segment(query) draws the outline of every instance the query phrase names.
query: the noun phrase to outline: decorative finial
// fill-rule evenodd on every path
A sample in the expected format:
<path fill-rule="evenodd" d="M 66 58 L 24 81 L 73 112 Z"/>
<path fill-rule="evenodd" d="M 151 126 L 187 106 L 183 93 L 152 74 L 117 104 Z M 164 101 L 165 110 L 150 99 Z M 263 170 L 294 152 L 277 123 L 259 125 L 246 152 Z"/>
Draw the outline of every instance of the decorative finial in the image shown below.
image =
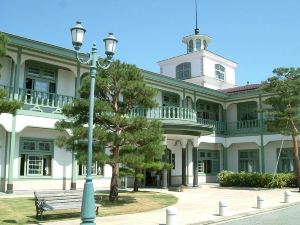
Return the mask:
<path fill-rule="evenodd" d="M 196 26 L 194 30 L 196 35 L 199 34 L 198 22 L 197 11 L 197 0 L 195 0 L 195 9 L 196 13 L 195 17 L 196 21 Z"/>

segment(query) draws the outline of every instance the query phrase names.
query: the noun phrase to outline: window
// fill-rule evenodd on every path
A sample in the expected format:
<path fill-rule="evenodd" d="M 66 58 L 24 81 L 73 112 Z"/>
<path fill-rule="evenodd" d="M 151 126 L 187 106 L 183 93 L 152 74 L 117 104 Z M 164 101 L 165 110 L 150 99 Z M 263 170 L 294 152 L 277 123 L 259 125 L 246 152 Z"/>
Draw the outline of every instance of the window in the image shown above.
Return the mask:
<path fill-rule="evenodd" d="M 47 64 L 27 63 L 26 66 L 26 78 L 25 82 L 26 94 L 26 100 L 30 99 L 34 101 L 34 103 L 38 103 L 40 104 L 44 103 L 43 100 L 46 102 L 48 98 L 49 99 L 52 100 L 56 91 L 56 83 L 57 69 L 53 68 Z"/>
<path fill-rule="evenodd" d="M 225 80 L 225 67 L 219 64 L 216 64 L 215 67 L 215 75 L 216 79 L 223 80 Z"/>
<path fill-rule="evenodd" d="M 202 150 L 198 150 L 198 171 L 199 173 L 210 174 L 217 174 L 220 170 L 220 164 L 219 155 L 219 151 Z"/>
<path fill-rule="evenodd" d="M 196 39 L 196 49 L 198 52 L 201 48 L 201 40 L 200 39 Z"/>
<path fill-rule="evenodd" d="M 217 104 L 198 100 L 196 103 L 197 117 L 199 119 L 205 119 L 214 120 L 218 121 L 219 119 L 219 108 Z"/>
<path fill-rule="evenodd" d="M 20 145 L 20 176 L 52 176 L 52 168 L 53 148 L 53 140 L 35 139 L 25 138 L 21 138 Z"/>
<path fill-rule="evenodd" d="M 205 39 L 203 42 L 204 49 L 207 50 L 208 44 L 207 46 L 207 41 Z"/>
<path fill-rule="evenodd" d="M 281 154 L 280 154 L 278 163 L 277 172 L 294 172 L 294 163 L 293 148 L 284 148 L 281 150 Z M 278 157 L 280 149 L 277 149 L 277 157 Z"/>
<path fill-rule="evenodd" d="M 182 63 L 176 66 L 176 78 L 182 80 L 191 78 L 191 63 L 187 62 L 186 63 Z"/>
<path fill-rule="evenodd" d="M 162 98 L 162 105 L 164 106 L 175 107 L 179 107 L 180 103 L 179 105 L 179 95 L 178 95 L 174 93 L 169 93 L 165 92 L 167 93 L 163 93 Z"/>
<path fill-rule="evenodd" d="M 98 163 L 97 161 L 92 164 L 92 175 L 102 175 L 103 177 L 104 173 L 104 165 L 99 162 Z M 87 167 L 86 169 L 86 164 L 80 163 L 78 165 L 78 174 L 79 176 L 83 176 L 86 175 L 87 170 L 86 172 Z"/>
<path fill-rule="evenodd" d="M 238 121 L 254 120 L 258 118 L 257 107 L 257 103 L 255 102 L 243 102 L 245 103 L 241 103 L 237 104 L 238 116 Z"/>
<path fill-rule="evenodd" d="M 240 150 L 238 155 L 239 159 L 239 172 L 243 171 L 246 172 L 259 172 L 259 150 L 257 149 L 253 150 Z"/>
<path fill-rule="evenodd" d="M 189 52 L 193 52 L 193 40 L 190 40 L 188 46 L 188 50 Z"/>

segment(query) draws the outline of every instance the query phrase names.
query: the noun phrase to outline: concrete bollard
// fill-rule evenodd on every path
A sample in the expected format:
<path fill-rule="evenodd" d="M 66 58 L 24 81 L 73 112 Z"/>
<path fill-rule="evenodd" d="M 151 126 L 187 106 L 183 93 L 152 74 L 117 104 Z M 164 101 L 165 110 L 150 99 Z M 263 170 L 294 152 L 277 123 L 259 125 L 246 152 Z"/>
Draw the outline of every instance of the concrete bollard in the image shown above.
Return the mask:
<path fill-rule="evenodd" d="M 285 203 L 289 203 L 291 200 L 291 192 L 287 190 L 284 192 L 284 201 Z"/>
<path fill-rule="evenodd" d="M 265 200 L 264 196 L 262 195 L 258 195 L 257 198 L 257 208 L 260 209 L 264 208 Z"/>
<path fill-rule="evenodd" d="M 166 225 L 177 225 L 177 221 L 176 217 L 177 215 L 177 211 L 175 207 L 168 207 L 166 210 Z"/>
<path fill-rule="evenodd" d="M 222 216 L 226 216 L 228 213 L 228 203 L 226 201 L 222 200 L 223 201 L 219 201 L 219 215 Z"/>

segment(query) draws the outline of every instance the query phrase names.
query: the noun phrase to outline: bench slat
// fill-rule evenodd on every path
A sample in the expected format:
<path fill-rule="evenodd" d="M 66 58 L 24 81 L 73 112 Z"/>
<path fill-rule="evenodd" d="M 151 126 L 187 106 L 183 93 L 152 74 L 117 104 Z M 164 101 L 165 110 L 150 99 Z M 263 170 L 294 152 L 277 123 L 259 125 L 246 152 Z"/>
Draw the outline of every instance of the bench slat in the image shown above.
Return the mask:
<path fill-rule="evenodd" d="M 53 192 L 47 191 L 45 192 L 34 192 L 37 215 L 37 217 L 39 213 L 42 219 L 42 215 L 44 211 L 53 210 L 74 209 L 78 209 L 81 208 L 82 202 L 82 192 L 76 191 L 61 191 Z M 95 203 L 95 208 L 97 213 L 98 213 L 98 209 L 101 205 L 102 204 Z"/>

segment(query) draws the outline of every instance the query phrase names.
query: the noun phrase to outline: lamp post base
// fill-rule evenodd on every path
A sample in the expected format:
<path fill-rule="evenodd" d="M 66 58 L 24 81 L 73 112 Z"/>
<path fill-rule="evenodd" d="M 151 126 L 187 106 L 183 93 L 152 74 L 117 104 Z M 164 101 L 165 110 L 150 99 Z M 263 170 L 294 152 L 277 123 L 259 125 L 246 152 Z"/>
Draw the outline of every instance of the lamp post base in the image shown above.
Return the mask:
<path fill-rule="evenodd" d="M 95 217 L 95 204 L 94 193 L 94 189 L 91 177 L 86 177 L 86 181 L 84 185 L 84 189 L 83 194 L 81 212 L 81 218 L 82 222 L 81 225 L 95 225 L 94 221 Z"/>

